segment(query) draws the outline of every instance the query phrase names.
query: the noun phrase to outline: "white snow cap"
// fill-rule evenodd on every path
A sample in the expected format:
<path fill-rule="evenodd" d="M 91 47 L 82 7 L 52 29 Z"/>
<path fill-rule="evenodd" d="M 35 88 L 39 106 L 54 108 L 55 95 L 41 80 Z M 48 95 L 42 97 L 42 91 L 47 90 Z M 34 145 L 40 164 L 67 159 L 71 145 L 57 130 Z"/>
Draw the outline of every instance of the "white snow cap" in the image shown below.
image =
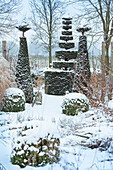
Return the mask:
<path fill-rule="evenodd" d="M 7 90 L 6 88 L 5 95 L 5 96 L 9 96 L 13 95 L 24 96 L 24 93 L 21 89 L 17 88 L 8 88 Z"/>
<path fill-rule="evenodd" d="M 83 94 L 81 93 L 68 93 L 70 94 L 66 94 L 64 98 L 67 99 L 71 99 L 69 100 L 74 99 L 82 99 L 80 100 L 84 99 L 88 104 L 89 102 L 88 98 Z"/>

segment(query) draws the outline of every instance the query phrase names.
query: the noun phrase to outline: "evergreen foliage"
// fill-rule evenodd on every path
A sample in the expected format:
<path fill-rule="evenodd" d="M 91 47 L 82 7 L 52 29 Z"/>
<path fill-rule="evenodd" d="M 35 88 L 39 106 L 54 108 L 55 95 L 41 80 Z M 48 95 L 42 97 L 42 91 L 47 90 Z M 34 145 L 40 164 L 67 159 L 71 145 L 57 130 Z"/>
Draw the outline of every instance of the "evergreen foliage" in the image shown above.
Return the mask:
<path fill-rule="evenodd" d="M 68 94 L 67 94 L 63 102 L 62 106 L 62 110 L 63 114 L 74 116 L 79 114 L 77 113 L 80 111 L 85 112 L 89 110 L 89 101 L 87 97 L 83 94 L 79 93 L 75 93 L 71 94 L 72 93 Z"/>
<path fill-rule="evenodd" d="M 64 114 L 73 116 L 78 115 L 78 111 L 80 111 L 85 112 L 89 110 L 89 106 L 85 101 L 84 99 L 80 100 L 82 99 L 72 99 L 70 100 L 64 101 L 62 108 L 63 108 L 62 111 Z"/>
<path fill-rule="evenodd" d="M 30 72 L 29 60 L 28 51 L 27 42 L 25 37 L 20 37 L 20 49 L 19 51 L 17 64 L 16 69 L 16 77 L 17 87 L 23 90 L 24 94 L 25 94 L 26 102 L 28 103 L 32 103 L 33 97 L 33 89 L 31 81 Z"/>
<path fill-rule="evenodd" d="M 21 90 L 17 88 L 8 88 L 7 90 L 6 88 L 5 95 L 2 100 L 2 104 L 3 108 L 2 106 L 2 111 L 7 112 L 13 112 L 24 111 L 25 109 L 25 96 L 22 90 Z"/>
<path fill-rule="evenodd" d="M 48 164 L 57 163 L 59 161 L 60 153 L 60 152 L 59 148 L 60 142 L 59 138 L 50 137 L 50 134 L 49 134 L 43 138 L 37 138 L 37 142 L 33 143 L 34 142 L 30 143 L 27 140 L 27 142 L 21 138 L 27 137 L 26 136 L 25 132 L 28 130 L 29 130 L 27 126 L 24 127 L 26 128 L 22 130 L 19 134 L 19 140 L 16 141 L 18 142 L 14 144 L 14 147 L 12 152 L 11 159 L 12 164 L 18 165 L 22 168 L 26 167 L 27 165 L 36 167 L 40 167 L 44 166 Z"/>

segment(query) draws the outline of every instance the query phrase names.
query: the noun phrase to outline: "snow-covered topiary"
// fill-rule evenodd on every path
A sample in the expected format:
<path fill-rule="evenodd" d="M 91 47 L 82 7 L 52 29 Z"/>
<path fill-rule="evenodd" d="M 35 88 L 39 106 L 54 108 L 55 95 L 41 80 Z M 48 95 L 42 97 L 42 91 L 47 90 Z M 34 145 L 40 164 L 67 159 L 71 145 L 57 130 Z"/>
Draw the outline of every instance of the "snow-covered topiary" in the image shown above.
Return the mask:
<path fill-rule="evenodd" d="M 79 111 L 85 112 L 89 110 L 89 101 L 87 97 L 83 94 L 79 93 L 69 93 L 71 94 L 66 94 L 63 101 L 62 108 L 62 112 L 67 115 L 71 115 L 73 116 L 78 114 L 78 110 Z"/>
<path fill-rule="evenodd" d="M 22 90 L 18 88 L 8 88 L 7 90 L 6 88 L 5 95 L 2 100 L 2 111 L 7 112 L 13 112 L 24 111 L 25 109 L 25 96 Z"/>
<path fill-rule="evenodd" d="M 17 87 L 21 89 L 24 92 L 27 104 L 28 103 L 32 103 L 33 99 L 33 90 L 31 78 L 30 73 L 30 69 L 29 60 L 28 51 L 27 42 L 25 37 L 20 37 L 20 47 L 19 51 L 17 64 L 16 69 L 16 77 Z"/>
<path fill-rule="evenodd" d="M 41 124 L 34 128 L 33 126 L 27 126 L 27 125 L 23 128 L 17 133 L 17 138 L 15 135 L 15 139 L 12 141 L 16 141 L 13 144 L 12 152 L 11 157 L 11 162 L 14 164 L 18 165 L 22 168 L 26 167 L 27 165 L 32 166 L 39 167 L 44 166 L 47 164 L 57 163 L 59 160 L 60 152 L 59 147 L 60 141 L 58 137 L 52 134 L 56 132 L 56 131 L 53 123 L 52 129 L 49 134 L 48 131 L 50 128 L 51 130 L 51 124 L 49 128 L 45 124 Z M 55 132 L 52 131 L 54 131 L 55 129 Z"/>

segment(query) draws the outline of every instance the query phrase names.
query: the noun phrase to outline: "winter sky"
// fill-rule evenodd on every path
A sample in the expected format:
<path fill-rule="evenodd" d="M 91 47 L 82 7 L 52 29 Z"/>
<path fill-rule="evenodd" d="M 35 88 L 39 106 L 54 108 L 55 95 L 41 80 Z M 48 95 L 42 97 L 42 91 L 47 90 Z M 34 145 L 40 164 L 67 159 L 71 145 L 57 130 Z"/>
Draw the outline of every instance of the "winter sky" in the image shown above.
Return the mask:
<path fill-rule="evenodd" d="M 30 18 L 31 14 L 30 1 L 31 0 L 22 0 L 22 8 L 16 16 L 15 14 L 15 17 L 18 21 L 18 25 L 20 25 L 24 23 L 22 22 L 26 20 L 29 25 L 30 22 L 28 18 Z M 76 12 L 78 7 L 74 5 L 75 6 L 70 5 L 72 6 L 69 6 L 67 10 L 66 9 L 64 17 L 65 16 L 70 15 L 68 16 L 73 17 L 75 12 L 75 10 Z M 29 31 L 25 33 L 25 35 L 27 38 L 28 42 L 32 41 L 31 40 L 32 35 L 34 32 L 33 30 L 29 30 Z M 22 36 L 21 35 L 21 32 L 18 31 L 17 33 L 17 30 L 13 31 L 16 32 L 17 37 L 16 35 L 15 37 L 15 35 L 11 33 L 10 35 L 12 38 L 12 39 L 17 41 L 18 37 Z"/>
<path fill-rule="evenodd" d="M 22 22 L 26 20 L 29 25 L 30 21 L 29 19 L 31 15 L 30 0 L 22 0 L 22 8 L 19 12 L 19 13 L 14 16 L 16 20 L 17 19 L 18 20 L 18 24 L 17 26 L 24 24 L 24 23 Z M 19 37 L 23 36 L 22 35 L 22 33 L 16 29 L 14 30 L 12 30 L 12 31 L 8 37 L 4 36 L 1 40 L 14 41 L 18 46 L 19 44 Z M 80 6 L 76 4 L 75 5 L 71 5 L 64 11 L 66 12 L 64 16 L 70 15 L 69 16 L 73 18 L 75 18 L 73 17 L 77 15 L 74 13 L 79 13 L 77 12 L 81 11 Z M 76 24 L 73 24 L 73 36 L 76 36 L 74 37 L 75 43 L 75 45 L 77 48 L 78 40 L 80 34 L 76 32 Z M 32 29 L 28 31 L 25 34 L 26 38 L 27 36 L 27 41 L 28 43 L 32 42 L 32 35 L 35 34 L 33 30 Z M 59 37 L 61 33 L 61 29 L 59 32 Z M 34 50 L 33 48 L 32 52 Z"/>

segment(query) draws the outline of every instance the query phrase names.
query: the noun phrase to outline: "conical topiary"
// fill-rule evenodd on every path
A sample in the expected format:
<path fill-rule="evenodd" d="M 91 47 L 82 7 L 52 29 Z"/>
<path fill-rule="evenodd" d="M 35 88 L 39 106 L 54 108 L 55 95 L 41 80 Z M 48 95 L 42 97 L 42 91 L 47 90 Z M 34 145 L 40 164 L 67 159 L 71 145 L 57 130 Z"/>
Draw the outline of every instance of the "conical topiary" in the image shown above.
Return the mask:
<path fill-rule="evenodd" d="M 85 94 L 88 95 L 88 85 L 90 81 L 91 76 L 90 69 L 89 59 L 88 55 L 87 44 L 87 37 L 83 34 L 86 32 L 90 30 L 92 28 L 85 27 L 81 27 L 77 29 L 77 31 L 82 33 L 82 34 L 79 38 L 79 46 L 77 58 L 77 67 L 76 74 L 75 78 L 74 91 L 78 92 L 82 92 L 81 91 Z"/>
<path fill-rule="evenodd" d="M 28 103 L 32 103 L 33 97 L 33 89 L 31 81 L 30 71 L 29 60 L 28 51 L 27 42 L 25 37 L 20 37 L 20 47 L 19 51 L 17 64 L 16 69 L 16 77 L 17 87 L 21 89 L 24 92 L 27 104 Z"/>

